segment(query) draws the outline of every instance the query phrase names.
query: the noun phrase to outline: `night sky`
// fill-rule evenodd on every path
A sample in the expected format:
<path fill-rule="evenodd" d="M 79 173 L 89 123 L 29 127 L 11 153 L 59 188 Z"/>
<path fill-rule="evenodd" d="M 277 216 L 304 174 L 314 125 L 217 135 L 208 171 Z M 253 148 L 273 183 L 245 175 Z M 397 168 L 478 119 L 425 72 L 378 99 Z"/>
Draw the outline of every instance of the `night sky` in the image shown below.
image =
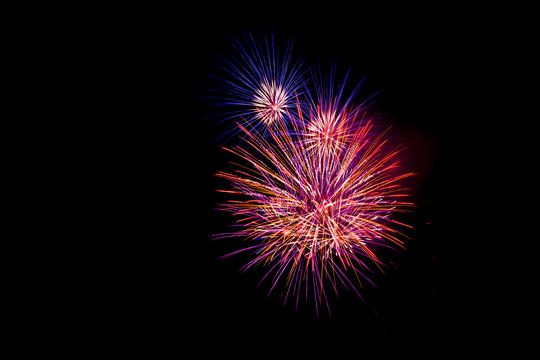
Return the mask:
<path fill-rule="evenodd" d="M 289 344 L 302 348 L 335 347 L 357 349 L 376 340 L 395 341 L 405 340 L 410 344 L 465 344 L 475 337 L 481 320 L 475 319 L 474 282 L 464 280 L 472 270 L 466 256 L 467 247 L 455 246 L 466 238 L 457 238 L 456 211 L 469 211 L 461 207 L 462 195 L 455 185 L 456 160 L 465 151 L 454 145 L 455 120 L 464 109 L 457 106 L 469 90 L 464 77 L 470 70 L 466 59 L 473 42 L 466 42 L 460 23 L 441 11 L 426 12 L 421 9 L 408 9 L 407 15 L 397 10 L 391 14 L 362 8 L 304 12 L 255 11 L 223 7 L 210 11 L 203 6 L 175 11 L 137 12 L 137 16 L 123 15 L 126 19 L 107 40 L 110 56 L 101 58 L 111 77 L 111 102 L 121 103 L 118 112 L 109 116 L 115 119 L 119 150 L 114 168 L 126 175 L 118 187 L 126 197 L 128 234 L 119 233 L 118 268 L 111 280 L 109 301 L 105 306 L 112 330 L 131 340 L 159 348 L 208 350 L 231 352 L 253 346 L 260 353 Z M 360 92 L 360 99 L 382 89 L 377 98 L 376 110 L 387 113 L 395 124 L 395 133 L 409 145 L 407 165 L 421 173 L 414 185 L 417 211 L 406 220 L 414 226 L 407 250 L 386 254 L 387 273 L 372 276 L 378 288 L 366 284 L 362 300 L 352 293 L 342 292 L 339 298 L 331 298 L 332 318 L 323 309 L 317 318 L 312 304 L 302 304 L 297 312 L 292 302 L 284 306 L 279 290 L 267 296 L 268 286 L 256 287 L 262 270 L 238 272 L 246 257 L 218 259 L 239 243 L 208 240 L 211 234 L 225 230 L 231 220 L 227 214 L 214 211 L 215 205 L 224 198 L 214 190 L 227 184 L 213 176 L 230 159 L 214 141 L 221 130 L 205 118 L 214 112 L 203 98 L 213 81 L 206 75 L 216 72 L 217 54 L 228 55 L 233 50 L 226 36 L 239 36 L 248 29 L 260 38 L 264 30 L 274 32 L 279 46 L 294 38 L 296 54 L 301 53 L 306 64 L 337 65 L 338 74 L 352 68 L 349 80 L 352 84 L 367 76 Z"/>

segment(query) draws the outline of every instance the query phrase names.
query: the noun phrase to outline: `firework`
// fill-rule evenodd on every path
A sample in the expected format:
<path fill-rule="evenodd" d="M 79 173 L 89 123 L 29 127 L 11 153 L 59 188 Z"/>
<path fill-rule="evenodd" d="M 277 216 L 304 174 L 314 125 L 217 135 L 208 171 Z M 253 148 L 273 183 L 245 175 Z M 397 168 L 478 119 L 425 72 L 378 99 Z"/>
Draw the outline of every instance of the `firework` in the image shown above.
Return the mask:
<path fill-rule="evenodd" d="M 360 84 L 347 97 L 343 97 L 347 75 L 336 87 L 334 70 L 330 71 L 328 79 L 312 72 L 313 89 L 309 89 L 297 62 L 292 66 L 290 45 L 281 56 L 274 47 L 273 39 L 262 44 L 250 38 L 248 49 L 238 41 L 233 42 L 241 57 L 235 61 L 224 60 L 224 69 L 230 76 L 221 89 L 226 95 L 223 103 L 238 108 L 223 117 L 236 120 L 232 132 L 238 133 L 242 141 L 235 146 L 223 148 L 238 158 L 234 172 L 219 171 L 216 175 L 229 181 L 232 188 L 220 190 L 232 197 L 219 208 L 233 214 L 237 220 L 229 233 L 217 234 L 215 238 L 243 238 L 247 246 L 223 257 L 246 251 L 253 256 L 241 269 L 263 268 L 265 272 L 260 281 L 270 282 L 270 293 L 280 284 L 284 285 L 284 302 L 293 297 L 297 307 L 300 299 L 313 297 L 317 312 L 323 302 L 330 311 L 327 295 L 330 290 L 337 294 L 339 288 L 352 289 L 361 297 L 359 289 L 373 271 L 385 266 L 376 254 L 378 247 L 404 248 L 402 229 L 409 226 L 397 220 L 396 214 L 409 211 L 413 204 L 408 198 L 408 190 L 401 181 L 414 173 L 402 171 L 399 159 L 403 146 L 390 146 L 388 129 L 379 132 L 375 127 L 376 119 L 370 109 L 369 98 L 358 104 L 355 100 Z"/>
<path fill-rule="evenodd" d="M 221 122 L 233 119 L 236 122 L 241 122 L 243 126 L 256 129 L 261 135 L 266 136 L 280 123 L 287 123 L 291 115 L 296 110 L 295 101 L 297 96 L 303 93 L 305 85 L 300 61 L 292 61 L 292 42 L 288 45 L 282 54 L 274 47 L 273 35 L 262 43 L 254 39 L 251 34 L 247 34 L 244 42 L 234 38 L 232 42 L 236 50 L 237 56 L 229 58 L 222 58 L 220 67 L 224 75 L 219 77 L 221 85 L 214 89 L 217 104 L 229 109 L 221 118 Z M 238 127 L 234 126 L 226 130 L 222 137 L 229 138 L 240 132 Z"/>
<path fill-rule="evenodd" d="M 328 304 L 326 295 L 328 286 L 337 293 L 339 285 L 352 289 L 360 295 L 358 288 L 363 280 L 370 281 L 365 274 L 382 265 L 374 251 L 378 246 L 403 247 L 402 236 L 396 227 L 406 226 L 393 219 L 391 214 L 405 211 L 414 204 L 406 201 L 406 190 L 399 182 L 413 173 L 400 173 L 398 155 L 402 148 L 388 149 L 386 133 L 374 134 L 372 119 L 366 117 L 368 111 L 361 108 L 334 110 L 319 106 L 317 111 L 303 115 L 301 103 L 297 102 L 297 116 L 292 124 L 295 131 L 289 132 L 281 120 L 276 120 L 279 130 L 274 131 L 268 139 L 255 129 L 238 125 L 249 148 L 239 146 L 225 149 L 244 160 L 245 165 L 233 172 L 218 172 L 217 175 L 230 181 L 234 189 L 223 191 L 238 195 L 238 199 L 229 201 L 221 207 L 239 217 L 234 231 L 217 237 L 243 237 L 250 243 L 246 249 L 253 252 L 253 258 L 242 269 L 262 266 L 269 270 L 263 278 L 271 281 L 271 292 L 281 280 L 286 286 L 285 300 L 294 297 L 297 305 L 300 298 L 313 294 L 317 310 L 322 302 Z M 328 131 L 326 136 L 321 129 Z"/>

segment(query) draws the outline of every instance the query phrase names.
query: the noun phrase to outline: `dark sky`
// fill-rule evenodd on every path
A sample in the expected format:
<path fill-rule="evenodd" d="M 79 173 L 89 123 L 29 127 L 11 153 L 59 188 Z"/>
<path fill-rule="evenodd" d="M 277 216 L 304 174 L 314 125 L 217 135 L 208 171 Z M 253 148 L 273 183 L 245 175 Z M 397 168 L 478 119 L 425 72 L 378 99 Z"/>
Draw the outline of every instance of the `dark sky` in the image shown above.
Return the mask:
<path fill-rule="evenodd" d="M 222 351 L 260 344 L 259 355 L 272 343 L 274 349 L 286 344 L 315 349 L 320 345 L 356 349 L 375 340 L 406 340 L 413 344 L 462 342 L 472 338 L 481 322 L 472 315 L 478 305 L 471 294 L 472 282 L 464 280 L 471 269 L 461 246 L 456 246 L 456 209 L 462 210 L 459 187 L 455 186 L 456 159 L 466 151 L 452 146 L 456 117 L 466 109 L 459 105 L 471 90 L 466 81 L 476 63 L 467 61 L 476 41 L 466 34 L 465 20 L 446 10 L 396 9 L 391 12 L 358 7 L 307 12 L 223 7 L 211 10 L 199 6 L 192 8 L 122 14 L 126 19 L 107 37 L 108 57 L 101 58 L 111 75 L 111 101 L 121 103 L 127 110 L 116 114 L 118 136 L 123 140 L 117 166 L 130 172 L 122 186 L 130 193 L 128 203 L 135 215 L 129 223 L 131 237 L 122 242 L 120 269 L 110 307 L 114 326 L 144 343 L 173 348 L 206 348 Z M 229 220 L 212 209 L 220 198 L 214 191 L 221 183 L 213 175 L 228 159 L 213 141 L 217 135 L 215 129 L 202 119 L 211 112 L 202 98 L 211 82 L 206 75 L 213 72 L 217 54 L 227 55 L 231 48 L 225 37 L 247 30 L 260 35 L 264 29 L 273 31 L 280 40 L 294 39 L 296 50 L 302 52 L 307 64 L 336 64 L 342 71 L 352 67 L 351 81 L 355 82 L 368 75 L 362 90 L 365 95 L 382 89 L 377 106 L 392 116 L 402 137 L 410 142 L 412 162 L 423 174 L 417 188 L 418 212 L 409 219 L 417 227 L 407 250 L 396 253 L 386 275 L 374 276 L 379 288 L 365 287 L 364 302 L 348 293 L 335 300 L 333 318 L 322 312 L 318 320 L 311 306 L 302 306 L 297 312 L 292 305 L 282 306 L 278 293 L 266 296 L 265 288 L 256 287 L 260 272 L 239 273 L 240 260 L 218 260 L 229 248 L 227 244 L 209 242 L 208 235 L 223 229 Z"/>

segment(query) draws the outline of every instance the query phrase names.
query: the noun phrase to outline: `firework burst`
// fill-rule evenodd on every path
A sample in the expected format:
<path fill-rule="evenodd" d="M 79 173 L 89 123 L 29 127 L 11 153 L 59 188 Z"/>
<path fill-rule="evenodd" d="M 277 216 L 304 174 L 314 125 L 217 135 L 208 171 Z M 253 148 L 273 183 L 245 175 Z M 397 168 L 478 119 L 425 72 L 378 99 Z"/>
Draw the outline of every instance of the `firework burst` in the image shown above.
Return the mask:
<path fill-rule="evenodd" d="M 238 95 L 242 100 L 237 103 L 248 107 L 245 112 L 235 114 L 236 128 L 243 140 L 241 144 L 223 148 L 239 159 L 233 172 L 220 171 L 216 175 L 229 181 L 233 189 L 218 190 L 232 197 L 219 208 L 233 214 L 237 220 L 230 232 L 216 235 L 215 238 L 244 238 L 247 246 L 223 257 L 247 251 L 253 255 L 241 270 L 260 267 L 267 270 L 261 281 L 269 281 L 271 293 L 280 283 L 284 285 L 284 302 L 293 297 L 297 306 L 301 298 L 313 297 L 317 312 L 323 302 L 330 311 L 327 295 L 329 289 L 337 294 L 339 288 L 352 289 L 361 297 L 359 289 L 364 281 L 371 282 L 368 275 L 384 265 L 376 254 L 378 247 L 404 248 L 402 229 L 409 226 L 398 221 L 396 214 L 409 211 L 413 204 L 408 198 L 408 190 L 401 181 L 414 173 L 402 171 L 398 155 L 405 148 L 390 146 L 388 130 L 375 131 L 375 119 L 369 108 L 368 99 L 358 105 L 353 104 L 358 85 L 349 97 L 343 97 L 346 77 L 338 86 L 334 85 L 334 71 L 330 71 L 330 79 L 324 82 L 321 77 L 314 76 L 315 89 L 298 92 L 300 85 L 307 83 L 299 77 L 297 70 L 290 72 L 284 64 L 276 64 L 274 57 L 262 58 L 260 47 L 255 47 L 250 58 L 243 47 L 244 60 L 251 66 L 241 68 L 232 66 L 230 73 L 243 80 L 241 86 L 231 86 L 231 95 Z M 267 44 L 268 54 L 276 52 Z"/>
<path fill-rule="evenodd" d="M 229 58 L 222 58 L 220 67 L 224 75 L 218 78 L 222 84 L 214 89 L 217 104 L 229 109 L 220 120 L 225 121 L 233 119 L 244 126 L 256 129 L 261 135 L 266 136 L 276 126 L 278 122 L 287 123 L 291 114 L 295 109 L 295 100 L 298 95 L 303 93 L 305 85 L 300 61 L 292 62 L 292 42 L 288 45 L 282 54 L 275 48 L 273 34 L 270 39 L 266 38 L 264 42 L 260 42 L 253 38 L 251 34 L 247 34 L 244 42 L 234 38 L 232 42 L 238 56 Z M 232 137 L 240 132 L 238 127 L 232 126 L 222 136 L 226 138 Z"/>
<path fill-rule="evenodd" d="M 250 242 L 246 250 L 253 250 L 254 257 L 243 269 L 262 265 L 270 270 L 262 279 L 271 278 L 271 292 L 281 280 L 287 287 L 285 301 L 291 296 L 298 300 L 309 293 L 315 295 L 317 309 L 326 298 L 325 281 L 337 292 L 339 285 L 354 289 L 359 295 L 358 286 L 374 266 L 378 267 L 382 264 L 373 250 L 378 246 L 403 247 L 400 232 L 394 228 L 404 225 L 391 218 L 393 213 L 406 211 L 413 204 L 405 200 L 405 189 L 399 185 L 400 180 L 413 174 L 396 172 L 400 163 L 396 158 L 402 147 L 387 151 L 384 133 L 377 136 L 372 135 L 373 123 L 357 111 L 353 114 L 346 113 L 350 122 L 360 122 L 354 131 L 339 131 L 334 129 L 335 142 L 341 146 L 331 146 L 329 151 L 325 143 L 314 142 L 310 137 L 293 135 L 286 131 L 273 133 L 269 142 L 254 129 L 248 129 L 240 125 L 250 149 L 235 147 L 228 150 L 245 161 L 246 166 L 233 172 L 218 172 L 218 176 L 229 180 L 235 189 L 224 191 L 238 195 L 239 199 L 231 200 L 221 207 L 239 217 L 233 232 L 218 237 L 239 236 Z M 310 131 L 311 124 L 319 119 L 304 120 L 301 115 L 295 125 L 308 124 L 299 134 Z"/>

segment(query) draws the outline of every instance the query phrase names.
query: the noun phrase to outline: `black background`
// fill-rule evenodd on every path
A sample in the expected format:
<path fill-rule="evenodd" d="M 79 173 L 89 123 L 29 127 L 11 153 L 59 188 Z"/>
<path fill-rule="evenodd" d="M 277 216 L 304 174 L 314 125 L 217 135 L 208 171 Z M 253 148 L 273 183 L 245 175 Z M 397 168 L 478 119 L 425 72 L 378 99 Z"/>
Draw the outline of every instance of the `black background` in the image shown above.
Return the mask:
<path fill-rule="evenodd" d="M 457 144 L 456 118 L 464 122 L 471 85 L 470 77 L 476 66 L 473 53 L 478 46 L 478 34 L 470 32 L 469 19 L 448 10 L 402 9 L 382 10 L 339 8 L 299 11 L 281 11 L 275 8 L 199 8 L 123 11 L 113 17 L 113 29 L 105 31 L 97 42 L 98 53 L 89 52 L 91 76 L 106 80 L 96 98 L 112 107 L 102 116 L 112 151 L 106 155 L 112 203 L 107 221 L 115 226 L 109 260 L 112 267 L 90 312 L 100 316 L 102 337 L 112 343 L 183 351 L 186 347 L 204 352 L 212 350 L 237 352 L 249 345 L 260 352 L 290 345 L 297 349 L 341 348 L 357 349 L 376 340 L 396 341 L 407 340 L 413 347 L 436 343 L 447 347 L 474 342 L 485 326 L 477 311 L 481 304 L 476 300 L 475 269 L 465 253 L 475 247 L 463 233 L 468 224 L 456 225 L 470 209 L 461 205 L 463 198 L 455 173 L 464 170 L 466 150 Z M 264 30 L 273 31 L 282 44 L 292 38 L 308 64 L 330 65 L 334 61 L 342 71 L 352 66 L 351 83 L 368 75 L 360 96 L 382 90 L 377 107 L 390 114 L 412 149 L 411 165 L 422 173 L 417 191 L 418 212 L 408 220 L 416 226 L 407 250 L 395 253 L 386 275 L 375 275 L 376 289 L 366 285 L 363 301 L 347 293 L 332 301 L 332 318 L 323 311 L 317 317 L 313 308 L 304 304 L 297 312 L 292 304 L 283 305 L 278 291 L 267 297 L 265 286 L 256 287 L 261 272 L 238 273 L 243 259 L 217 259 L 233 248 L 225 242 L 210 242 L 209 235 L 223 230 L 230 219 L 212 209 L 221 198 L 214 190 L 224 185 L 213 176 L 228 159 L 214 142 L 219 130 L 203 119 L 211 113 L 203 96 L 212 83 L 207 76 L 215 71 L 216 54 L 228 55 L 232 49 L 225 36 L 239 36 L 247 29 L 260 37 Z"/>

